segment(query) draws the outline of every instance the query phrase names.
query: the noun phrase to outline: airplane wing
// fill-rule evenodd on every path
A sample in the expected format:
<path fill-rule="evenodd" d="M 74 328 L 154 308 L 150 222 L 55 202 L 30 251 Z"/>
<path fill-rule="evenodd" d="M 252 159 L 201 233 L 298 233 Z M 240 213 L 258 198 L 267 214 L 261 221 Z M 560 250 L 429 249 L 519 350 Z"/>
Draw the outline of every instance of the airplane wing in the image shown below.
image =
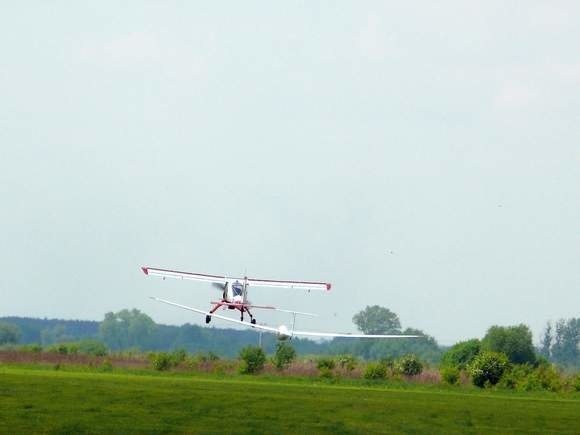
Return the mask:
<path fill-rule="evenodd" d="M 252 324 L 220 315 L 212 314 L 208 312 L 155 297 L 151 297 L 151 299 L 204 315 L 209 315 L 216 318 L 242 325 L 249 328 L 261 330 L 279 335 L 288 336 L 322 337 L 333 338 L 374 338 L 391 339 L 400 338 L 421 338 L 421 336 L 415 335 L 369 335 L 361 334 L 339 333 L 315 332 L 305 331 L 289 330 L 283 325 L 278 328 L 271 327 L 264 325 Z"/>
<path fill-rule="evenodd" d="M 264 279 L 247 278 L 248 284 L 253 287 L 287 288 L 295 289 L 314 290 L 330 291 L 331 287 L 330 283 L 319 282 L 299 281 L 264 280 Z"/>
<path fill-rule="evenodd" d="M 192 280 L 223 284 L 227 282 L 236 281 L 242 282 L 247 281 L 248 285 L 253 287 L 288 288 L 294 289 L 317 290 L 329 291 L 331 288 L 331 284 L 322 282 L 298 281 L 269 280 L 252 278 L 230 277 L 187 272 L 143 266 L 141 269 L 147 275 L 152 275 L 171 278 Z"/>
<path fill-rule="evenodd" d="M 224 284 L 230 280 L 235 280 L 235 278 L 228 278 L 224 276 L 212 275 L 196 273 L 185 272 L 173 270 L 156 268 L 143 266 L 141 270 L 147 275 L 159 276 L 163 278 L 169 278 L 182 279 L 207 282 Z"/>

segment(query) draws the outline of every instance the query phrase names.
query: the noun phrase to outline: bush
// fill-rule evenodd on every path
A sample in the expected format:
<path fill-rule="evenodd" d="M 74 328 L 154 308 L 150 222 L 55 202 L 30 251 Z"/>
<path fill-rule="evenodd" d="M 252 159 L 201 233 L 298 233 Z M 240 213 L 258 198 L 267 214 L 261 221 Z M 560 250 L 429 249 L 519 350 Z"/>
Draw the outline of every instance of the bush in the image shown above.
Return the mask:
<path fill-rule="evenodd" d="M 79 353 L 96 356 L 105 356 L 108 354 L 108 350 L 106 346 L 101 342 L 96 340 L 92 340 L 88 339 L 89 340 L 82 340 L 77 343 Z"/>
<path fill-rule="evenodd" d="M 575 392 L 580 392 L 580 374 L 577 374 L 572 380 L 572 386 Z"/>
<path fill-rule="evenodd" d="M 343 354 L 345 355 L 339 355 L 337 358 L 338 363 L 342 369 L 344 369 L 348 371 L 349 372 L 353 371 L 357 364 L 357 359 L 353 355 L 347 354 Z"/>
<path fill-rule="evenodd" d="M 265 354 L 261 347 L 251 346 L 246 347 L 242 348 L 239 355 L 242 360 L 242 364 L 240 366 L 240 372 L 243 374 L 252 374 L 260 372 L 263 368 L 266 358 Z"/>
<path fill-rule="evenodd" d="M 317 368 L 320 370 L 326 369 L 331 371 L 335 368 L 336 364 L 336 362 L 333 358 L 329 357 L 319 357 L 317 361 Z"/>
<path fill-rule="evenodd" d="M 365 379 L 370 380 L 374 380 L 385 379 L 387 374 L 387 370 L 386 366 L 380 363 L 369 363 L 366 367 L 363 375 Z"/>
<path fill-rule="evenodd" d="M 113 370 L 113 366 L 111 361 L 107 358 L 102 363 L 99 369 L 103 372 L 110 372 Z"/>
<path fill-rule="evenodd" d="M 284 368 L 290 364 L 294 360 L 296 356 L 296 351 L 292 346 L 285 342 L 278 342 L 276 348 L 276 352 L 273 359 L 273 362 L 276 368 L 280 370 Z"/>
<path fill-rule="evenodd" d="M 187 356 L 187 352 L 183 349 L 175 349 L 171 354 L 172 366 L 176 366 L 185 361 Z"/>
<path fill-rule="evenodd" d="M 423 365 L 415 355 L 406 355 L 397 360 L 395 366 L 396 370 L 400 373 L 408 376 L 412 376 L 417 375 L 421 373 L 423 369 Z"/>
<path fill-rule="evenodd" d="M 66 355 L 70 353 L 72 354 L 74 352 L 69 352 L 69 347 L 64 343 L 59 343 L 61 344 L 56 344 L 49 347 L 47 349 L 48 352 L 57 353 L 62 355 Z"/>
<path fill-rule="evenodd" d="M 509 363 L 506 355 L 502 353 L 483 351 L 476 356 L 468 367 L 470 375 L 471 375 L 473 384 L 481 388 L 491 385 L 497 384 L 506 370 L 508 369 Z"/>
<path fill-rule="evenodd" d="M 561 390 L 562 386 L 561 378 L 558 372 L 551 366 L 543 365 L 532 371 L 528 376 L 524 378 L 520 388 L 525 391 L 535 391 L 544 390 L 557 392 Z"/>
<path fill-rule="evenodd" d="M 216 354 L 210 351 L 210 352 L 207 353 L 207 360 L 210 361 L 216 361 L 220 360 L 220 357 Z"/>
<path fill-rule="evenodd" d="M 440 367 L 440 374 L 443 381 L 447 384 L 451 385 L 455 385 L 459 383 L 460 375 L 460 370 L 456 367 L 450 366 L 445 367 Z"/>
<path fill-rule="evenodd" d="M 42 348 L 43 347 L 38 344 L 29 344 L 25 345 L 18 346 L 18 350 L 25 352 L 35 353 L 39 353 L 42 352 Z"/>
<path fill-rule="evenodd" d="M 172 356 L 165 352 L 156 353 L 150 354 L 150 360 L 152 365 L 155 370 L 161 371 L 165 371 L 172 367 L 173 363 Z"/>
<path fill-rule="evenodd" d="M 481 342 L 477 339 L 472 339 L 466 341 L 460 342 L 454 345 L 442 355 L 441 365 L 447 367 L 456 367 L 461 370 L 465 369 L 475 356 L 481 352 Z"/>
<path fill-rule="evenodd" d="M 516 389 L 520 388 L 525 379 L 530 375 L 533 370 L 531 366 L 527 364 L 521 365 L 515 365 L 508 368 L 502 376 L 500 381 L 498 384 L 500 387 L 510 389 Z"/>
<path fill-rule="evenodd" d="M 395 360 L 391 357 L 384 357 L 379 360 L 379 363 L 388 369 L 394 369 L 395 365 Z"/>

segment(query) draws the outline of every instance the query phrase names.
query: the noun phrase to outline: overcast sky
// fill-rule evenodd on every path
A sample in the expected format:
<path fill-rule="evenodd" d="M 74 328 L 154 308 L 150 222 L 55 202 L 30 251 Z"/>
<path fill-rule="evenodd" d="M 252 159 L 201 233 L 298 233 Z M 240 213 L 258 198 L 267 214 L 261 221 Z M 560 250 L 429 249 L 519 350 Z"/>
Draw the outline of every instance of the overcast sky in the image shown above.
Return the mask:
<path fill-rule="evenodd" d="M 300 329 L 353 331 L 352 315 L 367 305 L 380 304 L 398 313 L 404 325 L 423 329 L 443 343 L 484 335 L 488 326 L 527 323 L 538 337 L 547 320 L 580 315 L 580 4 L 572 1 L 370 2 L 108 2 L 32 2 L 10 2 L 2 7 L 0 27 L 0 314 L 101 320 L 105 312 L 136 307 L 162 323 L 200 323 L 203 319 L 147 299 L 151 294 L 204 309 L 218 295 L 207 285 L 144 277 L 138 266 L 147 265 L 199 272 L 267 278 L 332 281 L 329 295 L 254 289 L 251 301 L 319 313 L 320 317 L 300 321 Z M 273 324 L 289 321 L 284 315 L 260 314 L 258 320 Z"/>

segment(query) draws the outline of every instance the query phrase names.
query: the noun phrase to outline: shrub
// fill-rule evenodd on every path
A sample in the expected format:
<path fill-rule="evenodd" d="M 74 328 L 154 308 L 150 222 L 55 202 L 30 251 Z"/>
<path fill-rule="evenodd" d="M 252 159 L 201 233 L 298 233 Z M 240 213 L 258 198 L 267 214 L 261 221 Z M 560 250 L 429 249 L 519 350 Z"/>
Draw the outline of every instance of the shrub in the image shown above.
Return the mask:
<path fill-rule="evenodd" d="M 240 366 L 240 372 L 244 374 L 252 374 L 260 372 L 263 368 L 266 358 L 265 354 L 261 347 L 251 346 L 246 347 L 242 348 L 239 355 L 242 360 L 242 364 Z"/>
<path fill-rule="evenodd" d="M 338 363 L 342 369 L 344 369 L 348 371 L 349 372 L 353 371 L 357 364 L 357 359 L 353 355 L 347 354 L 343 354 L 345 355 L 339 355 L 337 358 Z"/>
<path fill-rule="evenodd" d="M 175 349 L 171 354 L 172 365 L 175 366 L 179 365 L 180 363 L 184 362 L 187 356 L 187 352 L 183 349 Z"/>
<path fill-rule="evenodd" d="M 398 372 L 408 376 L 412 376 L 420 374 L 423 370 L 423 366 L 419 359 L 414 355 L 405 355 L 396 361 L 395 367 Z"/>
<path fill-rule="evenodd" d="M 165 352 L 156 353 L 150 354 L 151 363 L 154 369 L 160 371 L 165 371 L 172 367 L 173 363 L 171 355 Z"/>
<path fill-rule="evenodd" d="M 460 370 L 456 367 L 450 366 L 445 367 L 440 367 L 440 374 L 443 381 L 447 384 L 451 385 L 455 385 L 459 383 L 460 375 Z"/>
<path fill-rule="evenodd" d="M 500 381 L 498 384 L 500 387 L 510 389 L 516 389 L 520 388 L 525 379 L 530 375 L 533 370 L 531 366 L 527 364 L 521 365 L 515 365 L 508 368 L 502 376 Z"/>
<path fill-rule="evenodd" d="M 335 368 L 336 364 L 336 362 L 333 358 L 329 357 L 319 357 L 317 361 L 317 368 L 320 370 L 326 369 L 331 371 Z"/>
<path fill-rule="evenodd" d="M 490 385 L 494 385 L 498 383 L 502 376 L 509 366 L 508 360 L 505 354 L 501 353 L 487 351 L 483 351 L 476 356 L 468 367 L 470 375 L 471 375 L 473 384 L 481 388 Z"/>
<path fill-rule="evenodd" d="M 103 372 L 110 372 L 113 370 L 113 366 L 111 361 L 107 358 L 102 362 L 102 363 L 99 369 Z"/>
<path fill-rule="evenodd" d="M 42 352 L 42 346 L 38 344 L 26 344 L 28 345 L 23 345 L 18 347 L 18 350 L 25 352 L 38 353 Z"/>
<path fill-rule="evenodd" d="M 559 373 L 551 366 L 543 365 L 532 371 L 528 376 L 524 378 L 520 388 L 526 391 L 537 391 L 541 390 L 554 391 L 560 391 L 562 387 L 561 379 Z"/>
<path fill-rule="evenodd" d="M 454 345 L 442 355 L 441 366 L 452 367 L 456 367 L 460 369 L 465 369 L 467 366 L 481 350 L 481 342 L 477 339 L 473 339 L 461 342 Z"/>
<path fill-rule="evenodd" d="M 49 347 L 47 349 L 48 352 L 57 353 L 62 355 L 66 355 L 69 354 L 69 349 L 66 344 L 62 343 L 60 344 L 56 344 Z"/>
<path fill-rule="evenodd" d="M 220 357 L 216 354 L 210 351 L 207 355 L 207 360 L 210 361 L 216 361 L 220 360 Z"/>
<path fill-rule="evenodd" d="M 363 375 L 365 379 L 370 380 L 385 379 L 387 374 L 387 370 L 386 366 L 380 363 L 369 363 L 366 367 Z"/>
<path fill-rule="evenodd" d="M 580 374 L 577 374 L 572 380 L 572 386 L 575 392 L 580 392 Z"/>
<path fill-rule="evenodd" d="M 77 343 L 79 353 L 81 353 L 96 356 L 105 356 L 108 354 L 108 350 L 106 346 L 101 341 L 86 339 L 88 340 L 82 340 Z"/>
<path fill-rule="evenodd" d="M 294 360 L 296 356 L 296 351 L 292 346 L 285 342 L 278 342 L 276 348 L 276 352 L 273 359 L 273 362 L 276 368 L 280 370 L 284 368 L 290 364 Z"/>
<path fill-rule="evenodd" d="M 395 360 L 391 357 L 384 357 L 379 360 L 379 363 L 388 369 L 394 369 L 395 365 Z"/>

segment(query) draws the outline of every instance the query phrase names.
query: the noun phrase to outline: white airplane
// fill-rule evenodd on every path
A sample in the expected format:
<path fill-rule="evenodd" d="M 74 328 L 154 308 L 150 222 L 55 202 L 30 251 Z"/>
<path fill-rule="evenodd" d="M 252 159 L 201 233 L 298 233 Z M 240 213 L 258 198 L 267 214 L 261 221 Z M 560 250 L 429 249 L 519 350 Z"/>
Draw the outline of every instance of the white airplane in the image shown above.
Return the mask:
<path fill-rule="evenodd" d="M 185 272 L 143 266 L 141 268 L 145 275 L 159 276 L 163 279 L 169 278 L 207 282 L 219 288 L 222 293 L 221 301 L 211 301 L 212 307 L 209 312 L 152 296 L 151 299 L 204 315 L 206 324 L 210 322 L 213 317 L 230 322 L 276 334 L 279 340 L 285 340 L 297 336 L 334 338 L 338 337 L 349 338 L 421 338 L 417 335 L 405 335 L 359 334 L 299 331 L 294 329 L 296 315 L 315 316 L 314 314 L 296 311 L 280 309 L 272 306 L 254 305 L 247 300 L 248 286 L 259 287 L 301 289 L 309 291 L 313 290 L 330 291 L 332 284 L 321 282 L 268 280 L 249 278 L 231 278 L 224 276 Z M 256 324 L 256 320 L 250 311 L 250 308 L 274 310 L 293 314 L 293 321 L 290 330 L 286 325 L 281 325 L 277 328 Z M 234 319 L 214 313 L 220 308 L 240 311 L 240 320 Z M 244 321 L 244 312 L 250 316 L 250 323 Z"/>

